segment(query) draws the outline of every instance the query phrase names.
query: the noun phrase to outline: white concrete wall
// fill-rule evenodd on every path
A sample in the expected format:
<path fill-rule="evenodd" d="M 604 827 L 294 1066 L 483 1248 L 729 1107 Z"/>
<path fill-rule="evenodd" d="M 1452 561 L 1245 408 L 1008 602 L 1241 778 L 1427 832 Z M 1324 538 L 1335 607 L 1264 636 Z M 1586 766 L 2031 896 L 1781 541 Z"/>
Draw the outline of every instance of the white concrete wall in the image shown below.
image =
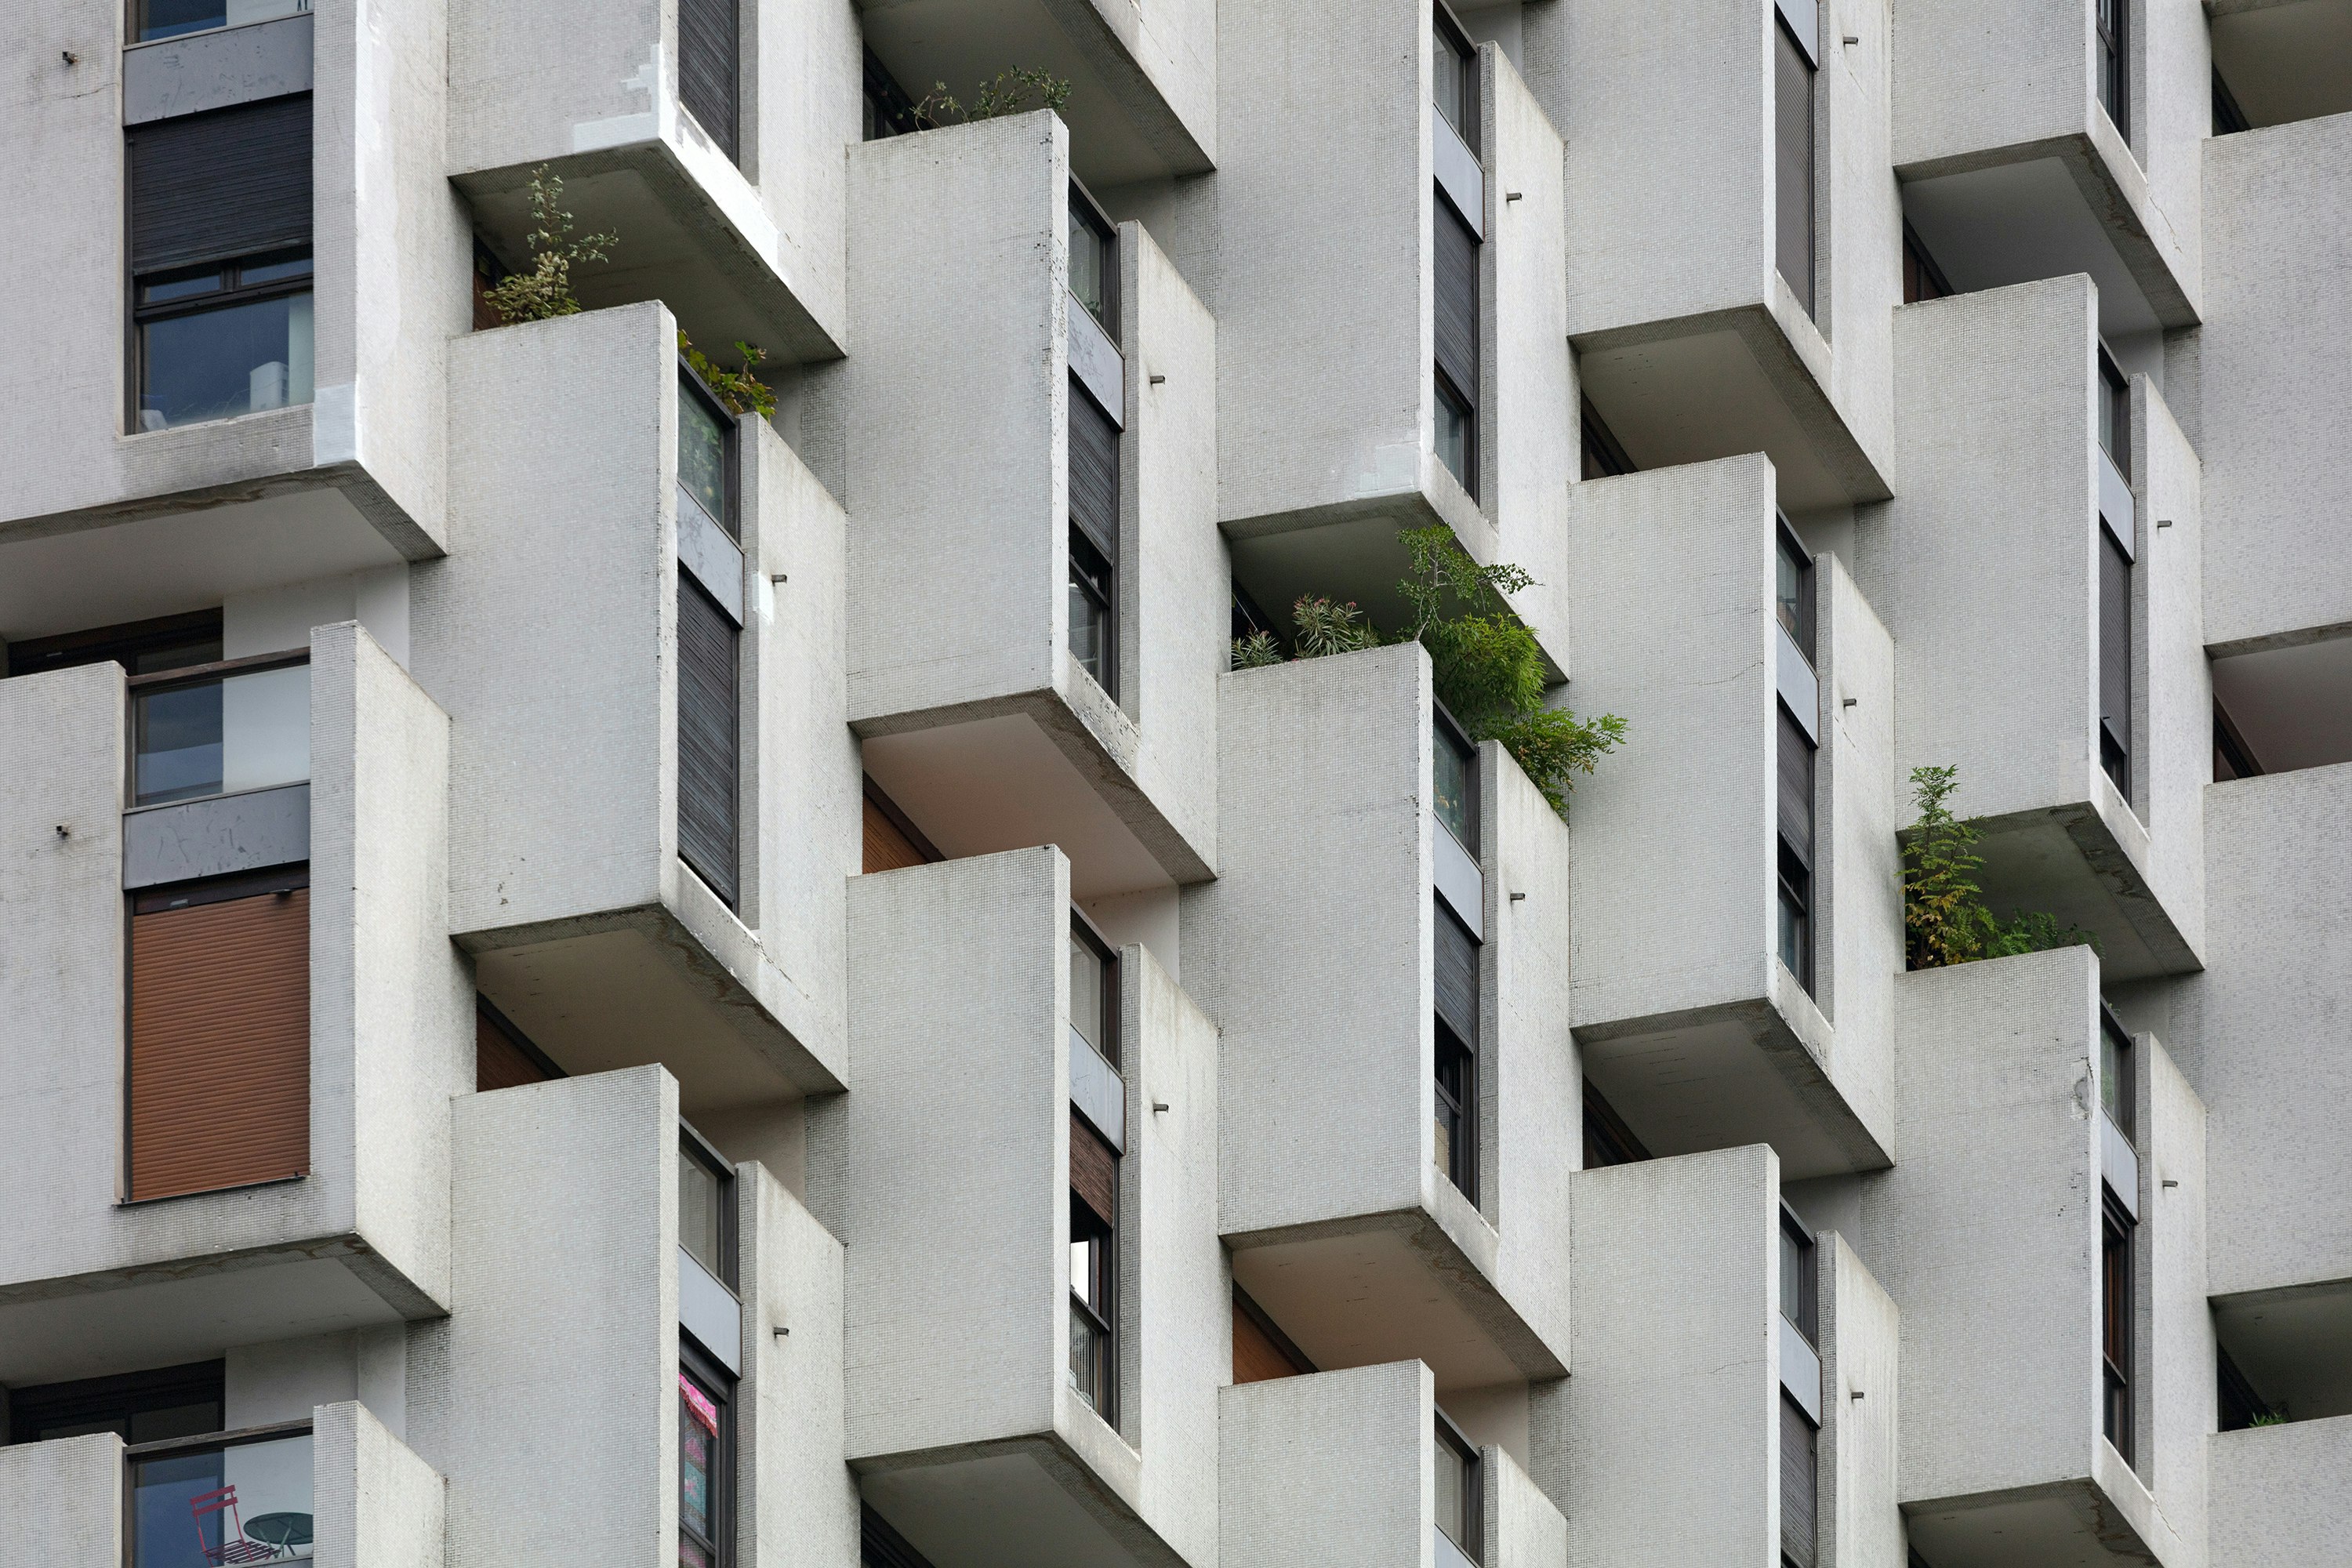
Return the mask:
<path fill-rule="evenodd" d="M 1427 1368 L 1416 1361 L 1226 1386 L 1219 1392 L 1219 1564 L 1227 1568 L 1419 1568 L 1430 1562 L 1434 1506 L 1434 1385 Z"/>
<path fill-rule="evenodd" d="M 25 1561 L 67 1568 L 119 1568 L 124 1558 L 123 1443 L 111 1433 L 0 1447 L 0 1507 L 18 1534 L 12 1549 L 26 1552 Z"/>
<path fill-rule="evenodd" d="M 2081 132 L 2097 101 L 2092 63 L 2095 38 L 2092 0 L 2038 5 L 2016 0 L 1904 0 L 1894 37 L 1894 162 L 1899 165 Z"/>
<path fill-rule="evenodd" d="M 2148 872 L 2192 945 L 2202 947 L 2205 918 L 2203 795 L 2212 777 L 2212 689 L 2203 612 L 2204 542 L 2201 464 L 2153 380 L 2134 376 L 2132 449 L 2137 472 L 2138 552 L 2134 584 L 2135 729 L 2138 752 L 2133 769 L 2133 804 L 2148 831 Z"/>
<path fill-rule="evenodd" d="M 2212 1483 L 2211 1568 L 2263 1568 L 2289 1563 L 2324 1563 L 2341 1558 L 2347 1531 L 2352 1531 L 2352 1416 L 2216 1434 L 2209 1439 Z"/>
<path fill-rule="evenodd" d="M 445 1561 L 446 1485 L 443 1479 L 359 1402 L 321 1404 L 313 1418 L 313 1550 L 319 1568 L 440 1568 Z"/>
<path fill-rule="evenodd" d="M 1869 1125 L 1884 1128 L 1891 1121 L 1894 1091 L 1893 984 L 1904 968 L 1903 868 L 1896 832 L 1906 803 L 1895 769 L 1896 696 L 1894 645 L 1885 626 L 1837 554 L 1815 556 L 1816 644 L 1824 698 L 1816 782 L 1816 998 L 1835 1032 L 1835 1060 L 1840 1086 Z"/>
<path fill-rule="evenodd" d="M 677 1558 L 677 1085 L 661 1068 L 645 1067 L 459 1097 L 453 1101 L 453 1301 L 446 1352 L 446 1409 L 422 1458 L 449 1478 L 447 1541 L 452 1568 L 552 1568 L 586 1562 L 651 1568 Z"/>
<path fill-rule="evenodd" d="M 1484 1527 L 1488 1546 L 1482 1559 L 1498 1568 L 1559 1568 L 1568 1561 L 1569 1525 L 1559 1511 L 1508 1452 L 1490 1446 L 1481 1450 L 1483 1484 L 1486 1509 Z"/>
<path fill-rule="evenodd" d="M 738 1418 L 738 1561 L 751 1568 L 806 1563 L 849 1568 L 857 1562 L 858 1492 L 844 1457 L 846 1433 L 843 1388 L 844 1249 L 763 1167 L 739 1164 L 739 1278 L 745 1286 L 744 1379 Z"/>
<path fill-rule="evenodd" d="M 1777 1321 L 1779 1161 L 1768 1145 L 1751 1146 L 1580 1172 L 1571 1180 L 1573 1288 L 1576 1302 L 1571 1374 L 1566 1384 L 1564 1479 L 1570 1568 L 1674 1568 L 1695 1563 L 1763 1564 L 1776 1561 L 1779 1537 L 1779 1346 Z M 1703 1489 L 1687 1486 L 1693 1475 L 1708 1478 Z"/>
<path fill-rule="evenodd" d="M 2207 1110 L 2155 1036 L 2142 1036 L 2137 1044 L 2141 1182 L 2139 1217 L 2141 1388 L 2137 1390 L 2137 1468 L 2175 1531 L 2190 1543 L 2206 1539 L 2208 1521 L 2208 1441 L 2217 1424 L 2216 1337 L 2209 1300 Z"/>
<path fill-rule="evenodd" d="M 2352 514 L 2352 467 L 2341 462 L 2338 434 L 2352 413 L 2352 378 L 2335 349 L 2352 331 L 2352 296 L 2340 287 L 2341 212 L 2352 196 L 2352 119 L 2341 115 L 2210 140 L 2203 145 L 2208 246 L 2205 322 L 2199 338 L 2197 445 L 2204 459 L 2210 531 L 2205 553 L 2206 637 L 2223 647 L 2294 630 L 2352 624 L 2352 574 L 2344 571 L 2337 549 L 2343 519 Z"/>
<path fill-rule="evenodd" d="M 1843 1236 L 1827 1232 L 1815 1255 L 1824 1285 L 1818 1297 L 1824 1402 L 1818 1451 L 1821 1480 L 1818 1542 L 1822 1568 L 1904 1568 L 1906 1548 L 1900 1509 L 1898 1424 L 1900 1313 Z"/>
<path fill-rule="evenodd" d="M 2209 968 L 2181 985 L 2174 1005 L 2183 1064 L 2208 1108 L 2210 1290 L 2216 1295 L 2352 1276 L 2352 1242 L 2334 1198 L 2352 1184 L 2352 1142 L 2344 1137 L 2340 1109 L 2352 1090 L 2352 1067 L 2340 1048 L 2343 1001 L 2352 976 L 2352 763 L 2213 784 L 2208 792 Z"/>

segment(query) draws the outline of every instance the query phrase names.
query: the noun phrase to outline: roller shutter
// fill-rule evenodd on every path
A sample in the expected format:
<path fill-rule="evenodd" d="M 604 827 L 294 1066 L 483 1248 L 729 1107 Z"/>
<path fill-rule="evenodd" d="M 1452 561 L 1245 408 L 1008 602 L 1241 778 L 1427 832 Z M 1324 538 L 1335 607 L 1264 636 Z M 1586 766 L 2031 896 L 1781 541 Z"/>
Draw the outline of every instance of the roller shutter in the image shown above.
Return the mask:
<path fill-rule="evenodd" d="M 740 752 L 738 680 L 740 628 L 708 594 L 681 574 L 677 592 L 677 854 L 731 908 L 738 897 L 738 832 Z"/>
<path fill-rule="evenodd" d="M 1117 1214 L 1117 1156 L 1108 1143 L 1075 1111 L 1069 1119 L 1071 1190 L 1106 1224 L 1114 1224 Z"/>
<path fill-rule="evenodd" d="M 2131 563 L 2116 540 L 2103 529 L 2098 535 L 2101 547 L 2099 596 L 2100 700 L 2102 722 L 2116 751 L 2127 761 L 2132 750 L 2132 658 Z"/>
<path fill-rule="evenodd" d="M 1441 902 L 1434 911 L 1434 976 L 1437 1013 L 1466 1047 L 1473 1047 L 1479 1038 L 1479 944 Z"/>
<path fill-rule="evenodd" d="M 738 157 L 738 124 L 740 113 L 740 31 L 736 0 L 678 0 L 680 102 L 731 161 Z"/>
<path fill-rule="evenodd" d="M 129 135 L 131 267 L 138 274 L 310 245 L 312 237 L 311 97 L 301 94 L 138 126 Z"/>
<path fill-rule="evenodd" d="M 1817 1559 L 1818 1458 L 1816 1429 L 1797 1405 L 1784 1394 L 1781 1399 L 1780 1488 L 1780 1548 L 1785 1563 L 1796 1568 L 1814 1568 Z"/>
<path fill-rule="evenodd" d="M 1776 765 L 1777 823 L 1781 838 L 1811 871 L 1813 865 L 1816 749 L 1787 710 L 1776 704 L 1778 729 Z"/>
<path fill-rule="evenodd" d="M 1479 393 L 1479 242 L 1465 224 L 1444 203 L 1433 203 L 1434 271 L 1433 314 L 1436 364 L 1466 405 L 1475 409 Z"/>
<path fill-rule="evenodd" d="M 1074 378 L 1069 399 L 1068 488 L 1070 518 L 1114 567 L 1118 560 L 1118 429 Z"/>

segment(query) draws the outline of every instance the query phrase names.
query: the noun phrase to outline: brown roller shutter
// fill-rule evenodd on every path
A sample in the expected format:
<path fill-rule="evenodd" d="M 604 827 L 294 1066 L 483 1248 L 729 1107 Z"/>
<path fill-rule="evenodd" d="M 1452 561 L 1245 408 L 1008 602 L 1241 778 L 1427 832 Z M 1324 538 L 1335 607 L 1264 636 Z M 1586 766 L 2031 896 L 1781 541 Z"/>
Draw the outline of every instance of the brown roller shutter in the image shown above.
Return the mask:
<path fill-rule="evenodd" d="M 1795 1568 L 1813 1568 L 1817 1559 L 1818 1456 L 1816 1429 L 1797 1405 L 1784 1394 L 1781 1399 L 1780 1478 L 1781 1481 L 1780 1546 L 1784 1563 Z"/>
<path fill-rule="evenodd" d="M 488 1013 L 477 1008 L 477 1091 L 487 1091 L 547 1081 L 552 1077 L 531 1052 L 508 1035 Z"/>
<path fill-rule="evenodd" d="M 869 873 L 908 868 L 927 863 L 927 858 L 905 834 L 870 796 L 863 801 L 863 872 Z"/>
<path fill-rule="evenodd" d="M 1070 1118 L 1070 1184 L 1073 1193 L 1108 1224 L 1115 1224 L 1117 1213 L 1117 1156 L 1106 1142 L 1074 1111 Z"/>
<path fill-rule="evenodd" d="M 307 887 L 133 914 L 131 942 L 130 1181 L 135 1201 L 298 1176 L 309 1171 L 310 968 Z"/>
<path fill-rule="evenodd" d="M 738 893 L 738 777 L 740 766 L 737 680 L 740 632 L 723 608 L 681 571 L 677 590 L 677 853 L 731 910 Z"/>
<path fill-rule="evenodd" d="M 1780 837 L 1810 872 L 1814 857 L 1816 747 L 1785 709 L 1776 707 L 1778 724 L 1776 752 L 1776 818 Z"/>

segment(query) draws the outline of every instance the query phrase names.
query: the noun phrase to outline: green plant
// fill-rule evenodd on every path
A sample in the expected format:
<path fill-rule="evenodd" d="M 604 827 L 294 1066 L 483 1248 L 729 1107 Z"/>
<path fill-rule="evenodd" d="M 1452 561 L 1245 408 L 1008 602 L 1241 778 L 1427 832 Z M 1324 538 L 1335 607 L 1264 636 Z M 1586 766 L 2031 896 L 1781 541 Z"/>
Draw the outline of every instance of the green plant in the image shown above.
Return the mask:
<path fill-rule="evenodd" d="M 572 290 L 570 272 L 575 264 L 609 259 L 603 247 L 617 245 L 617 237 L 608 233 L 573 238 L 574 216 L 562 205 L 562 182 L 543 164 L 532 173 L 530 188 L 534 226 L 525 238 L 534 258 L 530 269 L 510 275 L 488 291 L 488 300 L 505 323 L 545 320 L 580 312 L 582 308 Z"/>
<path fill-rule="evenodd" d="M 2252 1413 L 2249 1425 L 2255 1427 L 2267 1427 L 2286 1424 L 2287 1417 L 2282 1412 L 2265 1409 Z"/>
<path fill-rule="evenodd" d="M 1986 906 L 1973 875 L 1984 863 L 1972 850 L 1982 836 L 1978 820 L 1958 818 L 1947 803 L 1958 785 L 1957 766 L 1923 766 L 1913 769 L 1910 780 L 1920 816 L 1903 847 L 1907 967 L 1916 970 L 2046 951 L 2071 945 L 2098 946 L 2095 937 L 2081 928 L 2063 925 L 2048 911 L 2022 911 L 2005 923 Z"/>
<path fill-rule="evenodd" d="M 1285 662 L 1285 657 L 1270 631 L 1257 630 L 1244 637 L 1234 640 L 1231 665 L 1234 669 L 1254 669 Z"/>
<path fill-rule="evenodd" d="M 1025 111 L 1034 95 L 1035 107 L 1060 112 L 1072 92 L 1072 84 L 1039 68 L 1021 67 L 1001 72 L 992 80 L 976 88 L 974 102 L 967 108 L 949 91 L 945 81 L 935 81 L 932 90 L 911 108 L 917 124 L 927 130 L 947 124 L 975 122 Z"/>
<path fill-rule="evenodd" d="M 1354 602 L 1338 603 L 1316 595 L 1297 599 L 1293 607 L 1297 658 L 1318 658 L 1381 647 L 1382 636 L 1364 619 Z"/>
<path fill-rule="evenodd" d="M 763 350 L 739 340 L 734 345 L 744 362 L 741 370 L 723 371 L 695 347 L 682 328 L 677 334 L 680 353 L 714 395 L 737 416 L 754 413 L 763 418 L 772 417 L 776 407 L 775 391 L 758 379 L 755 369 L 767 358 Z"/>

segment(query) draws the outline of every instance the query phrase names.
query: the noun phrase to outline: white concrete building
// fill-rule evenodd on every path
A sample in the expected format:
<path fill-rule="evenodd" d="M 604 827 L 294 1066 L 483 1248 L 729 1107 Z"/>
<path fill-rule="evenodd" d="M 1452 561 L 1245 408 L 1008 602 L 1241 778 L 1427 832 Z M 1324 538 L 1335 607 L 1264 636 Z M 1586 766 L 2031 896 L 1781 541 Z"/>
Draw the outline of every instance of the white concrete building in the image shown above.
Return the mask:
<path fill-rule="evenodd" d="M 2352 0 L 47 0 L 0 43 L 0 1568 L 2352 1568 Z M 1439 638 L 1410 638 L 1414 539 L 1519 572 L 1467 601 L 1548 707 L 1624 720 L 1623 743 L 1567 779 Z M 1940 953 L 1915 921 L 1915 769 L 1956 768 L 1985 944 Z M 1383 634 L 1317 642 L 1317 598 Z"/>

